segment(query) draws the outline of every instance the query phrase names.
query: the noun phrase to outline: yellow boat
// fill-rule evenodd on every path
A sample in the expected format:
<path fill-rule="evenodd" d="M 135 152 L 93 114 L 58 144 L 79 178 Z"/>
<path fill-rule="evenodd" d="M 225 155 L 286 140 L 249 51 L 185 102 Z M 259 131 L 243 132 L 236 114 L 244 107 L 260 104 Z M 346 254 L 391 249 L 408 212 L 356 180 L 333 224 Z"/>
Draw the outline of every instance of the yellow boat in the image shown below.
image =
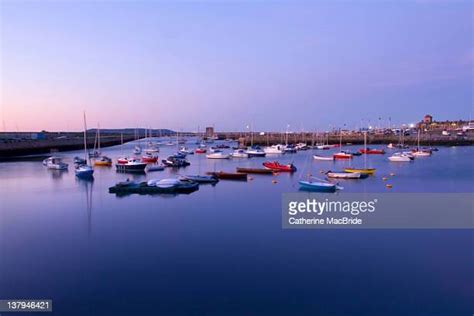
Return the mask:
<path fill-rule="evenodd" d="M 105 156 L 103 156 L 94 161 L 94 166 L 112 166 L 112 160 L 109 158 Z"/>
<path fill-rule="evenodd" d="M 374 168 L 365 168 L 361 169 L 353 168 L 345 168 L 344 170 L 345 172 L 354 173 L 358 173 L 371 175 L 375 173 L 376 169 Z"/>

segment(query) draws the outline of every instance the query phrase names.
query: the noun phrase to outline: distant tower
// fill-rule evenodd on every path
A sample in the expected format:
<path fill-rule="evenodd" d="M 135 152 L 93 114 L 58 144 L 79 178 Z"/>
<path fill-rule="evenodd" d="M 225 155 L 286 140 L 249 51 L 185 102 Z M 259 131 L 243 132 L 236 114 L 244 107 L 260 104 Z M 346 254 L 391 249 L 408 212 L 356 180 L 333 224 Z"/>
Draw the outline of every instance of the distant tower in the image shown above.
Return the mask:
<path fill-rule="evenodd" d="M 205 134 L 206 137 L 210 138 L 214 136 L 214 128 L 212 127 L 206 127 Z"/>
<path fill-rule="evenodd" d="M 430 115 L 428 114 L 424 116 L 423 121 L 424 124 L 431 124 L 433 121 L 433 117 Z"/>

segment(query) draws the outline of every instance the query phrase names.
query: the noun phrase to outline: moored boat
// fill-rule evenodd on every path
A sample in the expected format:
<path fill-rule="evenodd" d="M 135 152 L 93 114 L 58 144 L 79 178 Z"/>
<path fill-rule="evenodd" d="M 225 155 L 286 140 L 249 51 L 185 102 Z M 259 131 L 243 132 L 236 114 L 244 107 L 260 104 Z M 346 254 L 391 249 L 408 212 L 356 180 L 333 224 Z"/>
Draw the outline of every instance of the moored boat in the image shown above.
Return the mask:
<path fill-rule="evenodd" d="M 45 165 L 48 169 L 57 170 L 67 170 L 68 168 L 68 164 L 63 162 L 61 157 L 52 156 L 44 160 L 43 161 L 43 165 Z"/>
<path fill-rule="evenodd" d="M 218 179 L 231 180 L 247 181 L 247 174 L 245 173 L 233 173 L 220 171 L 218 172 L 207 172 L 208 175 L 213 175 L 217 177 Z"/>
<path fill-rule="evenodd" d="M 273 174 L 274 172 L 273 170 L 265 168 L 251 168 L 237 167 L 236 170 L 238 173 L 253 174 Z"/>
<path fill-rule="evenodd" d="M 230 157 L 230 155 L 229 154 L 225 154 L 221 152 L 215 152 L 206 155 L 206 158 L 211 159 L 229 159 Z"/>
<path fill-rule="evenodd" d="M 253 147 L 249 147 L 246 152 L 249 158 L 250 157 L 265 157 L 266 153 L 259 147 L 255 146 Z"/>
<path fill-rule="evenodd" d="M 300 189 L 300 190 L 318 192 L 326 192 L 331 193 L 335 192 L 339 188 L 336 184 L 321 180 L 314 181 L 310 180 L 306 181 L 303 180 L 299 181 Z"/>
<path fill-rule="evenodd" d="M 349 179 L 360 179 L 362 178 L 362 174 L 359 172 L 338 172 L 329 171 L 325 173 L 328 178 Z"/>
<path fill-rule="evenodd" d="M 401 153 L 394 153 L 392 156 L 388 157 L 388 160 L 392 162 L 409 162 L 413 160 L 413 158 L 408 155 Z"/>
<path fill-rule="evenodd" d="M 143 182 L 139 183 L 131 181 L 127 181 L 118 183 L 114 186 L 109 188 L 109 193 L 114 193 L 119 195 L 134 194 L 165 194 L 190 193 L 195 191 L 199 189 L 199 184 L 193 181 L 189 181 L 180 179 L 164 179 L 160 180 L 151 180 L 147 182 Z"/>
<path fill-rule="evenodd" d="M 263 149 L 266 154 L 285 154 L 284 145 L 278 144 L 276 145 L 268 146 Z"/>
<path fill-rule="evenodd" d="M 321 161 L 334 161 L 334 157 L 332 156 L 327 157 L 329 156 L 327 156 L 313 155 L 313 159 Z"/>
<path fill-rule="evenodd" d="M 374 174 L 376 170 L 375 168 L 360 168 L 362 169 L 354 168 L 345 168 L 344 170 L 345 172 L 354 173 L 368 174 L 369 175 Z"/>
<path fill-rule="evenodd" d="M 155 164 L 151 165 L 148 165 L 148 168 L 147 166 L 146 170 L 151 172 L 156 171 L 163 171 L 165 169 L 163 165 Z"/>
<path fill-rule="evenodd" d="M 180 158 L 175 156 L 171 156 L 166 159 L 162 160 L 162 162 L 165 166 L 169 167 L 173 167 L 176 168 L 189 166 L 190 164 L 188 161 L 183 158 Z"/>
<path fill-rule="evenodd" d="M 100 157 L 94 161 L 94 166 L 108 166 L 106 167 L 112 166 L 112 159 L 106 156 L 102 156 Z"/>
<path fill-rule="evenodd" d="M 201 148 L 197 148 L 195 151 L 196 154 L 203 154 L 207 152 L 206 148 L 205 148 L 199 147 Z"/>
<path fill-rule="evenodd" d="M 181 177 L 181 178 L 199 183 L 215 183 L 219 181 L 219 179 L 214 175 L 185 175 Z"/>
<path fill-rule="evenodd" d="M 385 154 L 385 151 L 382 149 L 376 149 L 366 148 L 362 148 L 358 151 L 362 154 Z"/>
<path fill-rule="evenodd" d="M 249 157 L 245 150 L 243 149 L 236 149 L 229 155 L 233 158 L 247 158 Z"/>
<path fill-rule="evenodd" d="M 268 161 L 263 163 L 262 163 L 265 168 L 270 169 L 274 171 L 287 172 L 295 172 L 297 169 L 292 163 L 288 164 L 280 164 L 279 162 L 275 161 L 272 162 Z"/>
<path fill-rule="evenodd" d="M 147 165 L 147 163 L 141 161 L 140 159 L 136 158 L 121 158 L 116 165 L 116 170 L 120 172 L 144 172 Z"/>
<path fill-rule="evenodd" d="M 333 156 L 333 157 L 335 160 L 342 159 L 352 159 L 353 157 L 352 155 L 344 152 L 338 152 L 340 153 L 335 153 Z"/>
<path fill-rule="evenodd" d="M 145 163 L 156 163 L 158 160 L 158 156 L 155 155 L 151 153 L 145 153 L 145 155 L 143 155 L 141 160 Z"/>

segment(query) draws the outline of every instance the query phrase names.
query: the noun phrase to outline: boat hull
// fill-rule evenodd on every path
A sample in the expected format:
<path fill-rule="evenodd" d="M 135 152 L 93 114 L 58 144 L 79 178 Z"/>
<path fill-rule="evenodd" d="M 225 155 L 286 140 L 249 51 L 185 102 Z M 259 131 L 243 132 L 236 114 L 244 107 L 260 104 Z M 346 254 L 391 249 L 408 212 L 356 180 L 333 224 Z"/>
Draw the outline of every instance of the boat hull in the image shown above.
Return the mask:
<path fill-rule="evenodd" d="M 303 181 L 299 181 L 300 189 L 306 191 L 318 192 L 322 192 L 331 193 L 336 192 L 336 185 L 334 184 L 328 184 L 315 182 Z"/>
<path fill-rule="evenodd" d="M 354 173 L 366 174 L 370 175 L 375 173 L 376 169 L 375 168 L 361 169 L 349 168 L 345 168 L 344 170 L 345 172 Z"/>

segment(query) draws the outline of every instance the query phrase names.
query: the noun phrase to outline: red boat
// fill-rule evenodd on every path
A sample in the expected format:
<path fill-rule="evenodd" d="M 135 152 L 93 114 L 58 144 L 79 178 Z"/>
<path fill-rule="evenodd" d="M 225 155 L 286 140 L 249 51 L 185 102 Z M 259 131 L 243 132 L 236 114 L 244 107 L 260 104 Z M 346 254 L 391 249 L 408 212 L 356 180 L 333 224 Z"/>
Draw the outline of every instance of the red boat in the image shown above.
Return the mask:
<path fill-rule="evenodd" d="M 148 155 L 144 155 L 146 156 L 142 156 L 142 162 L 149 163 L 156 163 L 158 160 L 158 156 Z"/>
<path fill-rule="evenodd" d="M 353 158 L 352 154 L 343 152 L 338 152 L 340 153 L 335 153 L 333 156 L 334 159 L 351 159 Z"/>
<path fill-rule="evenodd" d="M 382 149 L 372 149 L 369 148 L 365 149 L 359 149 L 359 152 L 363 154 L 385 154 L 385 151 Z"/>
<path fill-rule="evenodd" d="M 276 161 L 271 162 L 267 161 L 268 162 L 264 162 L 263 165 L 265 168 L 270 169 L 275 171 L 288 172 L 295 172 L 297 169 L 292 163 L 284 165 L 281 164 Z"/>
<path fill-rule="evenodd" d="M 128 163 L 128 159 L 126 158 L 119 158 L 117 161 L 118 164 L 126 164 Z"/>
<path fill-rule="evenodd" d="M 206 153 L 207 150 L 204 148 L 197 148 L 195 151 L 196 154 L 202 154 Z"/>

